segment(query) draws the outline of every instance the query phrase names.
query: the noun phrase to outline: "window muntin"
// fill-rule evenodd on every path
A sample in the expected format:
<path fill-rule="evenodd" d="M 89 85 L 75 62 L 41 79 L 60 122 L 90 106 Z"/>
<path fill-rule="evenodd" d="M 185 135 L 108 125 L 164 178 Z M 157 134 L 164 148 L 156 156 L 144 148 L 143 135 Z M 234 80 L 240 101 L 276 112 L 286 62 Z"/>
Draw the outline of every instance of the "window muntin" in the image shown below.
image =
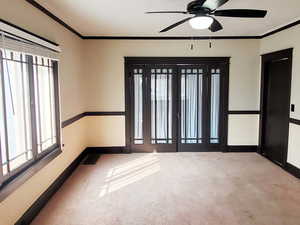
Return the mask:
<path fill-rule="evenodd" d="M 45 154 L 59 147 L 59 125 L 57 87 L 55 76 L 57 76 L 57 63 L 45 57 L 27 55 L 22 53 L 0 49 L 0 79 L 0 144 L 1 148 L 0 155 L 1 162 L 0 173 L 0 184 L 26 167 L 43 156 Z"/>

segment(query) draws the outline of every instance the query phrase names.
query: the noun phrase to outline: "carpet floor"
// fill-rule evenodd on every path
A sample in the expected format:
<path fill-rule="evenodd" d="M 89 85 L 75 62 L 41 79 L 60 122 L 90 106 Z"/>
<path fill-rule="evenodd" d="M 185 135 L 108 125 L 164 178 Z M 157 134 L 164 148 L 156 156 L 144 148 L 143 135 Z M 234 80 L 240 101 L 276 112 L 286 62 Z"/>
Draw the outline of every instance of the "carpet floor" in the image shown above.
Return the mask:
<path fill-rule="evenodd" d="M 124 154 L 102 155 L 95 165 L 80 165 L 57 193 L 53 197 L 33 222 L 32 225 L 300 225 L 300 181 L 266 159 L 255 153 L 150 153 L 148 154 Z"/>

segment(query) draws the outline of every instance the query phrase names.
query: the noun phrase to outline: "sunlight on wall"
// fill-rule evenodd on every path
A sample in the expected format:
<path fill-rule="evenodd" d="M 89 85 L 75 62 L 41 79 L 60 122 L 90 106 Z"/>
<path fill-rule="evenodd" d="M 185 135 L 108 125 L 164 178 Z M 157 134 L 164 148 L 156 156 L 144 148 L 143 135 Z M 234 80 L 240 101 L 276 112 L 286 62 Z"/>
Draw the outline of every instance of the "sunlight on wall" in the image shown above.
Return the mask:
<path fill-rule="evenodd" d="M 110 169 L 105 179 L 105 183 L 101 189 L 99 196 L 99 198 L 103 197 L 108 194 L 118 190 L 140 180 L 156 173 L 160 171 L 159 159 L 157 157 L 155 153 L 149 154 L 142 157 L 123 164 L 114 168 Z"/>

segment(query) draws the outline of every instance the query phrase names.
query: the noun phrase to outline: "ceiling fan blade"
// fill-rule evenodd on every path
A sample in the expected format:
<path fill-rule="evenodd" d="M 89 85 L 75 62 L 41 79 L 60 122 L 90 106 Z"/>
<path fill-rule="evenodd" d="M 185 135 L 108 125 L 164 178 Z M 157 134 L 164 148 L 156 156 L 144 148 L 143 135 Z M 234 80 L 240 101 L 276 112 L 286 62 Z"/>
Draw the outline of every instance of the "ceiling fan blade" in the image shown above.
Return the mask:
<path fill-rule="evenodd" d="M 168 31 L 186 22 L 192 18 L 194 17 L 190 17 L 185 19 L 184 19 L 174 24 L 173 24 L 170 26 L 160 31 L 160 33 Z"/>
<path fill-rule="evenodd" d="M 187 12 L 183 11 L 153 11 L 151 12 L 146 12 L 146 14 L 170 14 L 174 13 L 177 14 L 175 13 L 182 14 L 187 14 Z"/>
<path fill-rule="evenodd" d="M 213 13 L 213 15 L 217 16 L 230 17 L 237 17 L 254 18 L 262 18 L 266 16 L 267 12 L 268 11 L 263 10 L 259 10 L 243 9 L 233 9 L 231 10 L 218 10 Z"/>
<path fill-rule="evenodd" d="M 220 7 L 225 4 L 225 3 L 229 1 L 230 0 L 206 0 L 206 1 L 203 5 L 203 7 L 210 8 L 208 9 L 214 10 Z"/>
<path fill-rule="evenodd" d="M 214 20 L 212 24 L 209 28 L 210 31 L 212 32 L 216 32 L 223 29 L 222 25 L 215 19 Z"/>

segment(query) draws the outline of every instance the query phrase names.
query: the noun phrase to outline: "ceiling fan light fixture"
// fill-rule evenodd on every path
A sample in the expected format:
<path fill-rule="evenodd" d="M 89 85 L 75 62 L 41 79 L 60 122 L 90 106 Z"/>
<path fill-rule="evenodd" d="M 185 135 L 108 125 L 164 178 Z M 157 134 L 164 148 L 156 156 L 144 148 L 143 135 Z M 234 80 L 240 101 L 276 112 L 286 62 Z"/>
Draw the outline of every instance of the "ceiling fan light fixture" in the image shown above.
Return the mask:
<path fill-rule="evenodd" d="M 208 16 L 199 16 L 195 17 L 189 20 L 189 23 L 192 28 L 198 30 L 205 29 L 209 28 L 212 24 L 213 22 L 213 18 Z"/>

